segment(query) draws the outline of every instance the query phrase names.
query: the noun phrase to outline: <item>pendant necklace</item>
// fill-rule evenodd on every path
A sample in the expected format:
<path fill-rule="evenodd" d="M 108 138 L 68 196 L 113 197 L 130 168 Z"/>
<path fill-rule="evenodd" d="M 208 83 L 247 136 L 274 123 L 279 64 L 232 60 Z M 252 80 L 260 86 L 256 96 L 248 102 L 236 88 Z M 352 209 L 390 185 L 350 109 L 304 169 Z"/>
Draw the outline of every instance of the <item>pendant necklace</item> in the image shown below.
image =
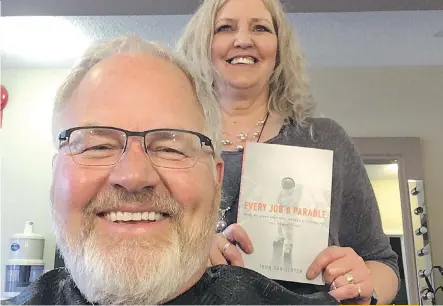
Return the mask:
<path fill-rule="evenodd" d="M 231 205 L 226 208 L 219 208 L 219 220 L 216 225 L 216 232 L 219 233 L 226 229 L 228 225 L 226 218 L 226 213 L 231 209 Z M 269 116 L 269 112 L 268 111 L 264 119 L 260 120 L 256 123 L 256 127 L 257 125 L 261 129 L 253 133 L 252 139 L 256 139 L 257 144 L 259 142 L 266 124 Z M 244 148 L 244 144 L 248 139 L 248 133 L 238 133 L 237 137 L 239 141 L 236 147 L 237 151 L 241 152 Z M 223 140 L 222 144 L 226 146 L 234 144 L 228 140 Z"/>
<path fill-rule="evenodd" d="M 237 140 L 236 147 L 237 151 L 241 151 L 244 149 L 244 145 L 246 141 L 250 140 L 254 140 L 256 139 L 258 143 L 259 141 L 265 125 L 269 116 L 269 112 L 267 112 L 266 116 L 262 119 L 258 120 L 255 126 L 259 130 L 255 130 L 252 134 L 252 136 L 250 136 L 250 131 L 246 132 L 241 132 L 236 135 Z M 227 139 L 223 139 L 221 143 L 225 146 L 235 145 L 236 144 L 232 141 Z"/>

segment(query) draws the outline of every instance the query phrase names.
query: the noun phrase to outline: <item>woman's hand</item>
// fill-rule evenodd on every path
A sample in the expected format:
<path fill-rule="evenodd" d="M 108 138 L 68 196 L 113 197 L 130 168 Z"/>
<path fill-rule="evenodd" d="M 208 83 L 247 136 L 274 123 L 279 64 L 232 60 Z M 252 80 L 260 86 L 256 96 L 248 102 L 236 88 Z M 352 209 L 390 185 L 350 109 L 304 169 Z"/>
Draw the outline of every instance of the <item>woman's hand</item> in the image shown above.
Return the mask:
<path fill-rule="evenodd" d="M 307 272 L 308 279 L 314 279 L 323 271 L 323 278 L 326 284 L 330 286 L 330 294 L 339 301 L 352 299 L 356 304 L 369 304 L 374 291 L 371 274 L 363 259 L 351 248 L 346 247 L 330 246 L 319 254 L 309 268 Z"/>
<path fill-rule="evenodd" d="M 239 224 L 232 224 L 225 229 L 222 233 L 215 234 L 212 243 L 208 265 L 212 266 L 217 265 L 229 264 L 243 267 L 244 265 L 242 255 L 239 249 L 236 245 L 238 245 L 243 252 L 250 254 L 253 252 L 253 246 L 251 241 L 245 230 Z"/>

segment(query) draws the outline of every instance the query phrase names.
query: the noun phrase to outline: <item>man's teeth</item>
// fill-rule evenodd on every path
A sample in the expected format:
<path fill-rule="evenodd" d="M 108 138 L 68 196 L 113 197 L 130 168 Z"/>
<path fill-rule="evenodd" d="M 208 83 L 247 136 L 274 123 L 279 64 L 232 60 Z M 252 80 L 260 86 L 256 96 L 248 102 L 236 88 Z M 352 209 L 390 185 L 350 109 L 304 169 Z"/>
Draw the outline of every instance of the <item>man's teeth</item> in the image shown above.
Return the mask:
<path fill-rule="evenodd" d="M 237 64 L 246 64 L 250 65 L 255 64 L 255 62 L 253 58 L 249 57 L 237 57 L 233 59 L 232 59 L 230 63 L 234 65 Z"/>
<path fill-rule="evenodd" d="M 115 212 L 105 213 L 104 216 L 107 219 L 114 222 L 119 221 L 158 221 L 164 219 L 165 217 L 162 213 L 154 212 L 142 212 L 137 213 L 125 212 L 117 211 L 119 212 Z"/>

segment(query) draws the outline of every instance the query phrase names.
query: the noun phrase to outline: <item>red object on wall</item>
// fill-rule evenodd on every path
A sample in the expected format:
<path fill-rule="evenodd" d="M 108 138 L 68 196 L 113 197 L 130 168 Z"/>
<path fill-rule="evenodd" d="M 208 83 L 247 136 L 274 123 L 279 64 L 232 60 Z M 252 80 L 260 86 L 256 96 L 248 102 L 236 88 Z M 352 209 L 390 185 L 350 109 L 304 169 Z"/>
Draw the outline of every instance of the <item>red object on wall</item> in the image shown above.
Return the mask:
<path fill-rule="evenodd" d="M 0 105 L 0 128 L 2 127 L 3 111 L 6 106 L 7 105 L 9 96 L 8 93 L 7 89 L 2 85 L 1 84 L 0 93 L 1 102 Z"/>

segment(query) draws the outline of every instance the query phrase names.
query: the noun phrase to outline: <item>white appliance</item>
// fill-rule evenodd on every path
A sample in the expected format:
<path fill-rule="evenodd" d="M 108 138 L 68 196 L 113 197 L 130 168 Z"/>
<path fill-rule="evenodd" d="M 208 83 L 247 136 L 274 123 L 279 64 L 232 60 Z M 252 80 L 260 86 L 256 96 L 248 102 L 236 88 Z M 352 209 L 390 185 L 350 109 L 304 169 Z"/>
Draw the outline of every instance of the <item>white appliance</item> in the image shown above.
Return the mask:
<path fill-rule="evenodd" d="M 8 261 L 6 265 L 4 297 L 8 298 L 16 296 L 32 282 L 41 276 L 44 272 L 44 263 L 43 259 L 45 240 L 43 236 L 33 232 L 33 222 L 28 220 L 25 224 L 24 232 L 15 234 L 10 239 Z"/>

